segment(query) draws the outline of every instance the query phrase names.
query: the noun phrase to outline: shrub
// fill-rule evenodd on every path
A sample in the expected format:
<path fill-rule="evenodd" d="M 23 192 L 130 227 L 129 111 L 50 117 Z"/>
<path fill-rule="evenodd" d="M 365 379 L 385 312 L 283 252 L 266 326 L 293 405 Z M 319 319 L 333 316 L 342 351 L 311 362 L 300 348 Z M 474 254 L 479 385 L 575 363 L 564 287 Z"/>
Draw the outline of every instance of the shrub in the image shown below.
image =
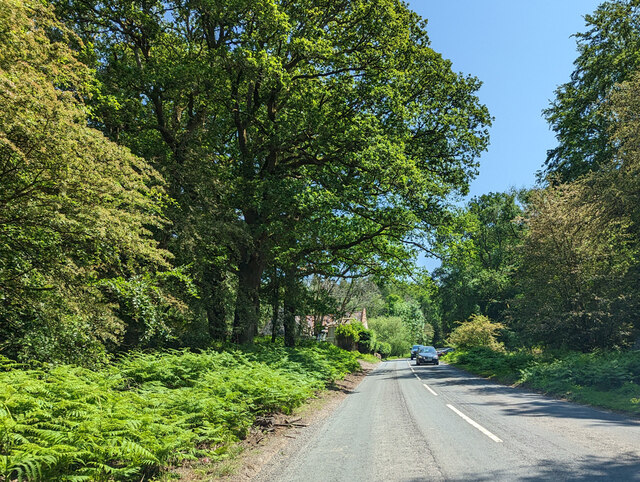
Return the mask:
<path fill-rule="evenodd" d="M 637 401 L 640 397 L 640 351 L 592 353 L 526 351 L 505 352 L 493 350 L 487 347 L 476 347 L 467 349 L 461 349 L 447 355 L 447 362 L 460 366 L 474 373 L 512 383 L 524 384 L 530 387 L 558 396 L 607 408 L 640 414 L 640 405 Z"/>
<path fill-rule="evenodd" d="M 504 329 L 504 324 L 493 322 L 487 317 L 482 315 L 472 315 L 467 322 L 462 323 L 453 330 L 449 337 L 449 344 L 462 349 L 480 347 L 486 347 L 495 350 L 503 350 L 503 345 L 497 341 L 496 334 L 499 330 Z"/>
<path fill-rule="evenodd" d="M 360 339 L 360 334 L 365 330 L 362 323 L 349 323 L 337 326 L 336 328 L 335 333 L 336 342 L 339 347 L 348 350 L 354 350 L 358 348 L 357 345 Z"/>
<path fill-rule="evenodd" d="M 378 351 L 383 358 L 385 358 L 391 355 L 392 348 L 390 344 L 386 342 L 380 342 L 378 346 Z"/>
<path fill-rule="evenodd" d="M 378 344 L 376 339 L 376 335 L 374 331 L 366 329 L 363 329 L 359 334 L 359 339 L 357 343 L 358 349 L 361 353 L 374 353 L 376 350 Z"/>

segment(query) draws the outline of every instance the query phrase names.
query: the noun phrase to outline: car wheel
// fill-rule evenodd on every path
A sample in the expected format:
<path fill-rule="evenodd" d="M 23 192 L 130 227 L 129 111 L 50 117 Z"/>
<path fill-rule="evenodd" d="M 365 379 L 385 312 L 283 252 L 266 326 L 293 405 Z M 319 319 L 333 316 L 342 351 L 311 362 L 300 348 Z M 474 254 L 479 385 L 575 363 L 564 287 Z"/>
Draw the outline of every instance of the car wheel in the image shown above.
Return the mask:
<path fill-rule="evenodd" d="M 435 365 L 439 365 L 439 361 L 437 361 L 436 360 Z"/>
<path fill-rule="evenodd" d="M 416 360 L 416 366 L 419 366 L 420 364 L 419 360 L 417 358 Z"/>

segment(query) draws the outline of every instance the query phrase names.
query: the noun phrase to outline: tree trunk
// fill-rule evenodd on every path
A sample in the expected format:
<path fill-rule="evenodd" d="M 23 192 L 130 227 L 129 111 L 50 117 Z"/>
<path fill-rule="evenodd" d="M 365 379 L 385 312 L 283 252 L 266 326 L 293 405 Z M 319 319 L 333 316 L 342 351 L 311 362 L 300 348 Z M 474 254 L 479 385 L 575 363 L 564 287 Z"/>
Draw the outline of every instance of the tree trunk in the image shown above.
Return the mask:
<path fill-rule="evenodd" d="M 207 292 L 206 303 L 206 309 L 209 334 L 212 339 L 220 341 L 225 341 L 228 335 L 227 320 L 227 312 L 224 293 L 225 289 L 224 285 L 225 279 L 225 274 L 214 268 L 210 267 L 207 274 L 207 278 L 205 281 L 205 288 Z"/>
<path fill-rule="evenodd" d="M 273 283 L 272 302 L 273 315 L 272 320 L 272 331 L 271 342 L 275 343 L 277 337 L 279 324 L 278 322 L 279 308 L 279 303 L 280 299 L 279 294 L 279 280 L 275 268 L 272 283 Z"/>
<path fill-rule="evenodd" d="M 221 341 L 225 341 L 228 335 L 228 331 L 226 321 L 226 310 L 222 301 L 215 298 L 210 305 L 206 309 L 208 324 L 209 335 L 214 340 Z M 216 297 L 215 292 L 213 297 Z"/>
<path fill-rule="evenodd" d="M 264 269 L 263 264 L 258 253 L 251 253 L 238 267 L 238 285 L 232 337 L 233 342 L 242 344 L 251 343 L 257 333 L 260 309 L 260 299 L 259 292 L 262 274 Z"/>
<path fill-rule="evenodd" d="M 292 272 L 287 272 L 285 275 L 285 289 L 283 306 L 284 310 L 284 344 L 288 347 L 294 347 L 296 343 L 296 326 L 295 322 L 296 308 L 298 301 L 297 279 Z"/>

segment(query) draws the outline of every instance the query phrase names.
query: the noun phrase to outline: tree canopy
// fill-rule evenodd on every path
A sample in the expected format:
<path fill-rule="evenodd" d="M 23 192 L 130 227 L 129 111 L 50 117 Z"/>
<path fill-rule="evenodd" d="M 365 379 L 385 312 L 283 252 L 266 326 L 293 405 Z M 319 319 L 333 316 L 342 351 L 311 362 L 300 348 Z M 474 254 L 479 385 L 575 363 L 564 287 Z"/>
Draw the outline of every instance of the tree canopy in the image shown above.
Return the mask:
<path fill-rule="evenodd" d="M 438 297 L 441 310 L 443 329 L 447 335 L 455 327 L 454 323 L 466 320 L 473 314 L 484 315 L 502 322 L 509 301 L 515 294 L 513 276 L 518 263 L 517 247 L 522 241 L 524 229 L 521 217 L 523 210 L 522 205 L 524 193 L 513 192 L 503 193 L 489 193 L 471 199 L 465 207 L 454 211 L 450 223 L 444 224 L 438 229 L 433 245 L 434 252 L 442 258 L 442 264 L 434 273 L 438 288 Z"/>
<path fill-rule="evenodd" d="M 151 161 L 165 177 L 178 207 L 171 213 L 174 235 L 163 234 L 166 244 L 180 259 L 188 246 L 208 269 L 203 270 L 201 287 L 213 272 L 230 271 L 238 280 L 233 337 L 237 341 L 249 341 L 256 331 L 259 314 L 259 287 L 266 267 L 281 266 L 291 277 L 320 272 L 332 274 L 401 266 L 414 250 L 420 234 L 440 221 L 443 201 L 451 191 L 464 192 L 477 166 L 475 158 L 487 145 L 488 112 L 475 96 L 480 81 L 452 72 L 450 63 L 430 48 L 424 21 L 398 0 L 308 1 L 132 2 L 57 1 L 58 11 L 94 49 L 86 54 L 97 67 L 100 89 L 95 108 L 97 122 L 107 134 Z"/>
<path fill-rule="evenodd" d="M 608 0 L 587 18 L 588 31 L 578 35 L 579 55 L 571 81 L 558 88 L 555 103 L 545 112 L 560 142 L 547 161 L 547 183 L 529 191 L 487 193 L 452 208 L 452 197 L 465 194 L 478 168 L 477 157 L 487 146 L 491 118 L 477 97 L 480 80 L 453 71 L 451 63 L 431 48 L 426 23 L 400 0 L 221 0 L 213 3 L 205 0 L 53 0 L 51 4 L 5 0 L 0 7 L 0 352 L 13 358 L 90 363 L 113 351 L 164 346 L 206 347 L 214 340 L 248 343 L 270 319 L 276 330 L 284 326 L 286 345 L 294 345 L 301 331 L 295 317 L 307 315 L 339 315 L 366 307 L 378 334 L 362 329 L 361 346 L 401 354 L 413 343 L 444 343 L 465 319 L 500 322 L 499 342 L 510 348 L 521 344 L 581 348 L 629 347 L 637 333 L 640 220 L 638 179 L 640 0 Z M 442 265 L 431 274 L 416 268 L 417 254 L 426 251 L 440 258 Z"/>
<path fill-rule="evenodd" d="M 124 328 L 101 293 L 95 281 L 105 278 L 130 275 L 144 266 L 166 267 L 168 254 L 160 249 L 150 235 L 150 228 L 162 226 L 161 203 L 163 197 L 160 177 L 145 161 L 132 155 L 129 150 L 106 139 L 102 133 L 86 126 L 87 110 L 80 98 L 91 94 L 91 72 L 78 61 L 68 45 L 78 40 L 55 19 L 51 10 L 40 3 L 9 0 L 0 3 L 0 328 L 1 350 L 14 356 L 66 359 L 91 358 L 105 341 L 117 342 Z"/>
<path fill-rule="evenodd" d="M 612 120 L 601 107 L 606 101 L 616 85 L 628 79 L 640 66 L 640 0 L 610 0 L 602 3 L 593 14 L 585 16 L 587 31 L 576 34 L 579 55 L 574 62 L 575 67 L 570 81 L 560 86 L 556 91 L 556 98 L 544 113 L 556 136 L 559 145 L 549 151 L 545 166 L 545 174 L 552 174 L 564 181 L 570 181 L 605 164 L 613 158 L 617 147 L 609 141 Z"/>

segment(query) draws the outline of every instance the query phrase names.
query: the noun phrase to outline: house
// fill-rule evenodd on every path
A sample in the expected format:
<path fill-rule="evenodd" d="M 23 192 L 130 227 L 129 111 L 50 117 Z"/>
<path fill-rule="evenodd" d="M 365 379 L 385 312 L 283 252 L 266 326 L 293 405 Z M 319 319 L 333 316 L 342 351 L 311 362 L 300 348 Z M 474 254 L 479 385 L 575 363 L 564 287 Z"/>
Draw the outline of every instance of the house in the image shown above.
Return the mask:
<path fill-rule="evenodd" d="M 325 341 L 333 342 L 335 338 L 335 330 L 337 326 L 353 322 L 360 322 L 368 329 L 366 312 L 366 308 L 361 309 L 363 310 L 347 313 L 341 317 L 337 317 L 334 315 L 316 315 L 296 316 L 296 324 L 299 336 L 311 338 L 314 337 L 319 341 Z M 269 336 L 272 332 L 272 325 L 269 321 L 260 332 L 261 335 Z M 284 327 L 280 325 L 278 331 L 279 336 L 284 334 Z"/>
<path fill-rule="evenodd" d="M 367 330 L 368 328 L 366 312 L 366 308 L 363 308 L 362 311 L 348 313 L 344 316 L 339 318 L 334 315 L 326 315 L 319 317 L 308 315 L 303 323 L 305 327 L 305 332 L 310 336 L 315 336 L 320 341 L 328 341 L 333 343 L 335 339 L 335 330 L 337 326 L 354 322 L 361 322 Z"/>

